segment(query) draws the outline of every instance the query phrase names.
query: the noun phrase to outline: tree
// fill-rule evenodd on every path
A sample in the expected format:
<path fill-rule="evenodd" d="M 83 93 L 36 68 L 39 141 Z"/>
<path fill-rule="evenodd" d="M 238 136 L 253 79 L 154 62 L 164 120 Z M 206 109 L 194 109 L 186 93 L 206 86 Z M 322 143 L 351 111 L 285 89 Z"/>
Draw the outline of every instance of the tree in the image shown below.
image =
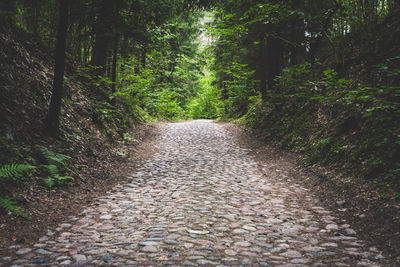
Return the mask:
<path fill-rule="evenodd" d="M 14 21 L 14 17 L 16 13 L 15 1 L 11 0 L 4 0 L 0 2 L 0 25 L 4 26 L 8 26 L 12 24 Z"/>
<path fill-rule="evenodd" d="M 113 20 L 117 12 L 116 7 L 116 1 L 102 0 L 96 2 L 97 18 L 94 26 L 95 38 L 92 53 L 92 58 L 91 65 L 100 67 L 98 73 L 104 74 L 106 70 L 106 67 L 108 51 L 112 45 L 113 35 L 112 28 L 113 24 Z"/>
<path fill-rule="evenodd" d="M 63 83 L 65 64 L 66 38 L 67 34 L 68 20 L 68 15 L 69 5 L 68 0 L 60 0 L 59 5 L 59 16 L 57 34 L 56 44 L 55 61 L 54 74 L 53 87 L 51 99 L 47 116 L 45 120 L 45 129 L 47 133 L 53 136 L 57 136 L 59 132 L 61 104 L 64 91 L 63 87 Z"/>

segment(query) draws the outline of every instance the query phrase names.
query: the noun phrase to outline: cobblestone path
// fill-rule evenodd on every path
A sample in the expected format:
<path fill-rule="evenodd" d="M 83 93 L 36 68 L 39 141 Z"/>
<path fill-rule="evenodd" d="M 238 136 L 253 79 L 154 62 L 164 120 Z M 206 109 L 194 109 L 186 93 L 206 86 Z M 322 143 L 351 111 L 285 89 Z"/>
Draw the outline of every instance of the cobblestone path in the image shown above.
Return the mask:
<path fill-rule="evenodd" d="M 166 265 L 177 266 L 378 266 L 382 257 L 376 248 L 367 246 L 350 226 L 321 205 L 313 194 L 298 184 L 285 182 L 285 172 L 280 170 L 278 166 L 257 163 L 251 156 L 248 149 L 239 147 L 224 129 L 224 125 L 205 120 L 164 125 L 159 143 L 159 152 L 152 158 L 144 162 L 139 170 L 131 175 L 128 183 L 116 187 L 89 206 L 78 216 L 70 218 L 56 229 L 50 230 L 31 247 L 10 247 L 10 257 L 2 258 L 0 264 L 17 266 L 162 266 Z"/>

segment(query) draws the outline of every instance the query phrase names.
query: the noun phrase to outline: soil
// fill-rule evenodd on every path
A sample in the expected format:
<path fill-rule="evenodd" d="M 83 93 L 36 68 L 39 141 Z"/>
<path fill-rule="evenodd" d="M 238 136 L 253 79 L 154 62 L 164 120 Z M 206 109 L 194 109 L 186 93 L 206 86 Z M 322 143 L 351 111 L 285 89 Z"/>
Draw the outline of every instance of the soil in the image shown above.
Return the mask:
<path fill-rule="evenodd" d="M 383 251 L 386 259 L 390 266 L 400 266 L 400 225 L 398 220 L 400 212 L 400 204 L 392 201 L 384 201 L 377 197 L 377 193 L 374 186 L 370 183 L 366 181 L 350 177 L 343 177 L 337 174 L 337 171 L 317 164 L 306 167 L 303 163 L 307 161 L 303 155 L 282 150 L 272 143 L 265 143 L 256 132 L 237 125 L 230 124 L 225 127 L 235 136 L 243 146 L 252 148 L 252 153 L 256 160 L 274 162 L 281 168 L 288 172 L 288 179 L 293 179 L 298 183 L 315 193 L 326 207 L 335 212 L 337 217 L 345 218 L 359 234 L 361 238 L 368 242 L 371 246 L 377 246 L 379 250 Z"/>
<path fill-rule="evenodd" d="M 21 208 L 29 214 L 29 219 L 26 219 L 6 214 L 0 214 L 0 254 L 5 253 L 5 249 L 12 245 L 33 244 L 38 238 L 44 234 L 47 229 L 56 226 L 70 216 L 78 214 L 84 206 L 90 204 L 92 200 L 108 191 L 116 185 L 125 181 L 128 175 L 132 173 L 140 162 L 152 156 L 157 150 L 153 143 L 158 133 L 157 123 L 137 125 L 130 130 L 130 135 L 138 141 L 129 143 L 125 145 L 115 144 L 112 146 L 106 146 L 91 157 L 87 156 L 79 160 L 79 163 L 85 167 L 80 170 L 80 175 L 85 179 L 79 179 L 72 185 L 60 188 L 56 190 L 49 190 L 43 187 L 39 184 L 34 185 L 27 190 L 26 188 L 14 193 L 14 197 L 18 199 L 25 199 L 25 203 Z M 122 151 L 128 156 L 125 158 L 118 157 L 111 151 L 115 150 Z"/>

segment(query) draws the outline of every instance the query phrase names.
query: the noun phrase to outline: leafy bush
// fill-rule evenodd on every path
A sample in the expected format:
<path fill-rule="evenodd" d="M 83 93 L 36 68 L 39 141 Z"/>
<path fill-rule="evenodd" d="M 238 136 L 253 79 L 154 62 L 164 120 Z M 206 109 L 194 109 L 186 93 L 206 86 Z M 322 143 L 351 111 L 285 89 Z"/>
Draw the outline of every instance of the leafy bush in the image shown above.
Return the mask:
<path fill-rule="evenodd" d="M 190 58 L 184 53 L 179 53 L 172 60 L 168 54 L 164 54 L 164 50 L 160 51 L 156 50 L 150 51 L 147 57 L 149 62 L 147 68 L 143 68 L 136 58 L 129 58 L 125 59 L 121 71 L 120 87 L 114 95 L 132 110 L 137 109 L 145 118 L 154 119 L 178 120 L 188 118 L 185 110 L 188 102 L 200 89 L 199 80 L 200 59 L 196 55 L 195 46 L 189 48 L 191 54 L 192 52 L 194 57 Z M 159 37 L 164 39 L 164 36 Z"/>
<path fill-rule="evenodd" d="M 213 85 L 212 87 L 213 78 L 211 73 L 207 73 L 206 76 L 201 79 L 200 84 L 201 82 L 202 89 L 194 99 L 193 97 L 186 106 L 188 115 L 190 118 L 197 119 L 215 119 L 220 115 L 222 106 L 223 104 L 220 99 L 220 92 Z"/>
<path fill-rule="evenodd" d="M 222 86 L 224 88 L 221 92 L 221 97 L 223 104 L 223 108 L 221 111 L 221 117 L 226 118 L 232 118 L 239 117 L 245 114 L 247 111 L 250 100 L 251 97 L 258 94 L 256 90 L 254 89 L 257 82 L 254 78 L 254 71 L 250 69 L 248 65 L 244 64 L 234 61 L 227 66 L 223 65 L 214 67 L 217 72 L 217 76 L 225 76 Z"/>
<path fill-rule="evenodd" d="M 148 100 L 146 107 L 150 115 L 156 118 L 177 120 L 185 118 L 185 112 L 183 108 L 179 104 L 177 98 L 177 93 L 165 89 L 163 90 L 157 91 L 150 94 L 151 99 Z"/>

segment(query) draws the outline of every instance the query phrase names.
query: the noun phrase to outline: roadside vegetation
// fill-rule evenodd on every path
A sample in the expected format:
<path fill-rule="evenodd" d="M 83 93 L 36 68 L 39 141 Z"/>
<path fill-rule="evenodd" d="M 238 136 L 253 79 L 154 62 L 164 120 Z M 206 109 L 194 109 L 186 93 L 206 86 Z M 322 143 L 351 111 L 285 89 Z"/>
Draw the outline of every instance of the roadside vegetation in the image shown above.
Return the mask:
<path fill-rule="evenodd" d="M 400 3 L 395 0 L 356 0 L 306 1 L 258 0 L 245 1 L 177 0 L 138 1 L 46 0 L 6 0 L 0 4 L 0 106 L 0 208 L 2 215 L 22 219 L 38 217 L 29 207 L 33 200 L 41 202 L 70 187 L 94 184 L 96 179 L 90 175 L 94 166 L 108 166 L 111 158 L 121 162 L 129 156 L 127 147 L 140 143 L 135 127 L 140 123 L 161 120 L 212 119 L 232 121 L 253 129 L 266 141 L 305 157 L 305 166 L 322 165 L 335 171 L 347 179 L 358 179 L 372 185 L 380 201 L 400 202 L 400 31 Z"/>
<path fill-rule="evenodd" d="M 383 200 L 400 201 L 400 106 L 400 26 L 400 7 L 398 1 L 362 1 L 342 0 L 338 1 L 239 1 L 223 3 L 215 12 L 215 22 L 209 29 L 214 38 L 212 70 L 215 88 L 220 102 L 218 115 L 222 118 L 245 124 L 254 129 L 267 141 L 278 144 L 282 148 L 298 152 L 307 157 L 305 165 L 322 164 L 336 170 L 345 177 L 359 178 L 383 190 L 378 196 Z"/>

